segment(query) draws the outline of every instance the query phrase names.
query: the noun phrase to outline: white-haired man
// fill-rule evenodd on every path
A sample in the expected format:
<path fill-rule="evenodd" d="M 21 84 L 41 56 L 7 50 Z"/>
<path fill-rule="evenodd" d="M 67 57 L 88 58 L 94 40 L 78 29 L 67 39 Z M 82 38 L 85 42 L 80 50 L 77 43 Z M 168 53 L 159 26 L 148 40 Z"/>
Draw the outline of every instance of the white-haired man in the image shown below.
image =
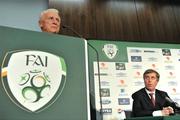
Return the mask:
<path fill-rule="evenodd" d="M 59 13 L 60 12 L 56 9 L 50 8 L 52 9 L 48 9 L 44 11 L 40 14 L 39 22 L 39 26 L 43 32 L 55 33 L 59 33 L 61 24 L 61 19 Z"/>

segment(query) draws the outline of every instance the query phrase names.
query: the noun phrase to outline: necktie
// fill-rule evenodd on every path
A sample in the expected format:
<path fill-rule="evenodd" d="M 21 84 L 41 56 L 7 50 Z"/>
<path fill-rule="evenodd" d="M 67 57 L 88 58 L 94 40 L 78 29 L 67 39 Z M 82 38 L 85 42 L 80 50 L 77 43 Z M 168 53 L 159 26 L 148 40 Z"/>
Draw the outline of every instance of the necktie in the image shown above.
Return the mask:
<path fill-rule="evenodd" d="M 155 100 L 153 94 L 155 93 L 149 93 L 151 100 L 151 101 L 153 105 L 154 107 L 155 105 Z"/>

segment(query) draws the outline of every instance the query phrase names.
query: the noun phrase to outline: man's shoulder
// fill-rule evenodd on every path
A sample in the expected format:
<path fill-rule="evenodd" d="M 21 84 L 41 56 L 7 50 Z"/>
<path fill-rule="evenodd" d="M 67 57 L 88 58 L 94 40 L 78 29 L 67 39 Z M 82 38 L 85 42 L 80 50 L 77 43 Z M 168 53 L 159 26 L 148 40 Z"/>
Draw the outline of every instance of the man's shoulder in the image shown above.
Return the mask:
<path fill-rule="evenodd" d="M 167 94 L 167 92 L 160 90 L 156 89 L 156 93 L 163 94 Z"/>
<path fill-rule="evenodd" d="M 132 95 L 133 99 L 135 96 L 143 95 L 141 94 L 145 93 L 145 88 L 141 88 L 141 89 L 133 93 Z"/>

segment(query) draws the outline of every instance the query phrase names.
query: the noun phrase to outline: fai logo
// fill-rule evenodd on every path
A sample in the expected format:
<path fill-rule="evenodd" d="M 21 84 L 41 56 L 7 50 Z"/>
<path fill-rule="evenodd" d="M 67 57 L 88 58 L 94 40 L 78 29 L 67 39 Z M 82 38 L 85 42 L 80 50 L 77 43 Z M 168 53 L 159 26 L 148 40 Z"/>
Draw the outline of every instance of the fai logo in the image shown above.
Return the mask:
<path fill-rule="evenodd" d="M 7 53 L 3 61 L 1 78 L 3 86 L 7 94 L 14 103 L 21 108 L 27 111 L 34 112 L 39 112 L 50 106 L 51 104 L 55 102 L 57 98 L 61 93 L 62 92 L 66 82 L 66 65 L 64 59 L 60 57 L 46 52 L 38 51 L 15 51 Z"/>
<path fill-rule="evenodd" d="M 112 44 L 108 44 L 104 45 L 103 49 L 102 49 L 106 55 L 109 59 L 113 59 L 116 55 L 118 51 L 118 49 L 116 45 Z"/>

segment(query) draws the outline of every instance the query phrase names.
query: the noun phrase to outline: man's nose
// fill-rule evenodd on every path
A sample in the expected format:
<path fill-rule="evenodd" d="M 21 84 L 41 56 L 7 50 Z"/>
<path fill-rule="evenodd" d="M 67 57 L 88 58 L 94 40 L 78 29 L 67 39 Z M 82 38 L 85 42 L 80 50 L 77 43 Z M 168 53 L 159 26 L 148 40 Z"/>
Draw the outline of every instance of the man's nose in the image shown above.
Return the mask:
<path fill-rule="evenodd" d="M 53 21 L 53 24 L 55 25 L 59 24 L 55 21 Z"/>
<path fill-rule="evenodd" d="M 58 22 L 56 19 L 55 19 L 53 19 L 53 24 L 56 24 L 57 26 Z"/>

